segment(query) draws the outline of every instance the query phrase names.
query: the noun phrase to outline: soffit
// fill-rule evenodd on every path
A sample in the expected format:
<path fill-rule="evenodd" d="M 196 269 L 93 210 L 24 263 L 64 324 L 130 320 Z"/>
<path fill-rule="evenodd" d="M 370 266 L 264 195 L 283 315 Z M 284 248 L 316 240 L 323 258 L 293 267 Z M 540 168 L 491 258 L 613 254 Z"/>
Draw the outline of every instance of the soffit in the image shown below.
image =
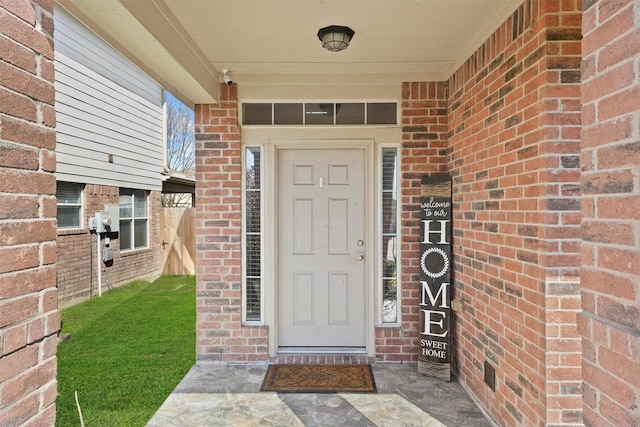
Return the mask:
<path fill-rule="evenodd" d="M 385 85 L 408 81 L 445 81 L 515 10 L 524 0 L 201 0 L 58 0 L 69 11 L 76 10 L 98 34 L 121 49 L 145 70 L 152 69 L 162 84 L 181 93 L 190 103 L 209 102 L 208 97 L 216 97 L 220 69 L 229 69 L 233 80 L 244 86 L 285 85 Z M 322 49 L 316 35 L 319 28 L 333 24 L 350 26 L 356 32 L 349 49 L 335 53 Z"/>

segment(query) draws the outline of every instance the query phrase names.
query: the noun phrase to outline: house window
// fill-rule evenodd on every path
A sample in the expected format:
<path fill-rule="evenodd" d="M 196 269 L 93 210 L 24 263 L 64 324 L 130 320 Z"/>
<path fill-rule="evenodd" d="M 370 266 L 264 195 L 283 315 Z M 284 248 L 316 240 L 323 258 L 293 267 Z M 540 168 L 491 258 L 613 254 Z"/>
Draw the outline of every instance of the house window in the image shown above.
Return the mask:
<path fill-rule="evenodd" d="M 57 225 L 58 229 L 65 229 L 82 228 L 82 184 L 63 182 L 57 182 L 56 194 L 57 202 Z"/>
<path fill-rule="evenodd" d="M 381 195 L 381 204 L 382 226 L 381 239 L 382 257 L 381 261 L 382 267 L 382 323 L 398 323 L 399 304 L 398 264 L 398 231 L 397 227 L 398 219 L 397 209 L 398 201 L 398 168 L 397 147 L 382 147 L 381 174 L 382 178 Z"/>
<path fill-rule="evenodd" d="M 245 152 L 245 215 L 244 252 L 245 256 L 244 287 L 244 299 L 245 321 L 250 322 L 262 322 L 262 293 L 262 234 L 261 215 L 262 217 L 261 151 L 260 147 L 246 147 Z"/>
<path fill-rule="evenodd" d="M 397 102 L 362 102 L 358 103 L 307 102 L 303 103 L 242 103 L 242 125 L 393 125 L 397 124 Z"/>
<path fill-rule="evenodd" d="M 123 251 L 144 248 L 148 247 L 148 197 L 147 192 L 142 190 L 120 189 L 119 203 L 120 207 L 120 249 Z"/>

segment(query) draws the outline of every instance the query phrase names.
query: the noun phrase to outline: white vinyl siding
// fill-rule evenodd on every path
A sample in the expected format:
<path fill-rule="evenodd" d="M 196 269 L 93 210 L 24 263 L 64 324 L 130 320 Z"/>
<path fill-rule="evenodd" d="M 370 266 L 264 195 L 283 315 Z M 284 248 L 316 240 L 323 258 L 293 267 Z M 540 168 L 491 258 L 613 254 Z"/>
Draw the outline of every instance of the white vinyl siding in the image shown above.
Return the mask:
<path fill-rule="evenodd" d="M 163 88 L 133 64 L 60 8 L 56 8 L 55 19 L 56 75 L 57 169 L 56 176 L 58 180 L 89 183 L 149 190 L 160 190 L 164 159 L 164 135 Z"/>

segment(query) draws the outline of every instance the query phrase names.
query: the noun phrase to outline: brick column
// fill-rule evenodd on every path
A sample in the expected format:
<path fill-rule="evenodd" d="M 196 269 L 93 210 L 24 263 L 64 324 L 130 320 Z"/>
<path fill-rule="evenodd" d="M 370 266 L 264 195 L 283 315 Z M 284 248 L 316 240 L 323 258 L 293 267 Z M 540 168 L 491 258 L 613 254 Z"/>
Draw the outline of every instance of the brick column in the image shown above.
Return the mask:
<path fill-rule="evenodd" d="M 378 327 L 376 331 L 376 347 L 377 359 L 382 362 L 390 362 L 417 361 L 419 345 L 419 310 L 418 306 L 419 296 L 420 217 L 421 187 L 421 176 L 446 171 L 447 119 L 446 82 L 407 82 L 402 85 L 402 108 L 401 190 L 401 263 L 401 317 L 402 323 L 401 327 Z"/>
<path fill-rule="evenodd" d="M 545 53 L 546 85 L 544 89 L 545 109 L 543 128 L 545 142 L 540 146 L 544 154 L 543 172 L 539 175 L 544 185 L 545 211 L 540 230 L 544 254 L 540 261 L 545 269 L 544 297 L 545 341 L 545 366 L 546 422 L 550 425 L 582 425 L 582 399 L 581 338 L 577 331 L 577 315 L 580 310 L 580 187 L 580 141 L 581 119 L 580 115 L 581 11 L 581 1 L 573 1 L 555 5 L 547 2 L 544 18 L 546 37 Z"/>
<path fill-rule="evenodd" d="M 238 114 L 237 85 L 220 84 L 220 104 L 195 105 L 196 156 L 196 261 L 197 297 L 196 356 L 199 363 L 221 363 L 267 361 L 267 327 L 243 327 L 242 322 L 242 297 L 242 150 Z"/>
<path fill-rule="evenodd" d="M 640 294 L 640 65 L 640 1 L 585 0 L 583 20 L 582 135 L 581 167 L 583 172 L 581 186 L 583 196 L 582 207 L 582 312 L 579 318 L 579 329 L 582 335 L 585 424 L 592 426 L 611 425 L 640 426 Z"/>
<path fill-rule="evenodd" d="M 55 419 L 57 334 L 60 323 L 57 307 L 56 268 L 56 218 L 55 140 L 53 18 L 53 1 L 14 0 L 0 4 L 0 170 L 0 425 L 54 425 Z"/>

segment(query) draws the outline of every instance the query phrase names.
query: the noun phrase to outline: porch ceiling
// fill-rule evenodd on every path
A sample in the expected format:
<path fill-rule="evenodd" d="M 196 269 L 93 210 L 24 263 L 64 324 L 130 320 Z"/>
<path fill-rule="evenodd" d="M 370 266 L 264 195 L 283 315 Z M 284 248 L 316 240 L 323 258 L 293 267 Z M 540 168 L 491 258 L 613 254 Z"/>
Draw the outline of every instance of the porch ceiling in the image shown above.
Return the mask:
<path fill-rule="evenodd" d="M 228 69 L 234 81 L 242 85 L 385 85 L 408 81 L 445 81 L 524 0 L 204 0 L 56 0 L 60 4 L 188 104 L 214 102 L 218 97 L 219 70 Z M 335 53 L 323 50 L 316 35 L 319 28 L 333 24 L 350 26 L 356 33 L 347 51 Z"/>

